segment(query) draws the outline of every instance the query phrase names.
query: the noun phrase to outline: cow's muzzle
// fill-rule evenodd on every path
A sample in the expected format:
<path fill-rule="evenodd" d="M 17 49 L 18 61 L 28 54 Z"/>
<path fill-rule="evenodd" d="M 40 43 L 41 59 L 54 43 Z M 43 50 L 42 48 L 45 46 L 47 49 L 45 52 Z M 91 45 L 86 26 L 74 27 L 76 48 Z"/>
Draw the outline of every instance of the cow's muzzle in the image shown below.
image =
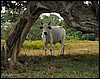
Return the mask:
<path fill-rule="evenodd" d="M 44 35 L 47 35 L 47 32 L 44 32 Z"/>

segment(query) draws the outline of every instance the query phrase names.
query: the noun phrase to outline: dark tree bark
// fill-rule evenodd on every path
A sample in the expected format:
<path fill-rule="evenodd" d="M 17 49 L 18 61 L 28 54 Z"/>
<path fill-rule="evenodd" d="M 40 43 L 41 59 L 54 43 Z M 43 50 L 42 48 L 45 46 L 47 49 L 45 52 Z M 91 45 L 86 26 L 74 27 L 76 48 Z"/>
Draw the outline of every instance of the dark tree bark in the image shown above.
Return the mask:
<path fill-rule="evenodd" d="M 98 19 L 99 13 L 99 9 L 98 5 L 99 6 L 97 2 L 95 0 L 94 2 L 92 1 L 91 7 L 89 7 L 82 2 L 84 1 L 30 1 L 29 5 L 28 5 L 27 9 L 22 15 L 17 23 L 15 28 L 11 35 L 10 35 L 6 41 L 4 46 L 2 48 L 2 52 L 1 54 L 3 59 L 3 61 L 4 59 L 7 64 L 8 58 L 11 58 L 11 60 L 14 64 L 15 62 L 16 64 L 17 60 L 16 58 L 19 52 L 23 42 L 24 42 L 25 38 L 29 31 L 32 25 L 37 19 L 41 13 L 55 12 L 60 13 L 60 14 L 64 19 L 66 23 L 72 27 L 76 28 L 84 32 L 88 32 L 97 34 L 98 36 L 99 34 L 99 17 Z"/>

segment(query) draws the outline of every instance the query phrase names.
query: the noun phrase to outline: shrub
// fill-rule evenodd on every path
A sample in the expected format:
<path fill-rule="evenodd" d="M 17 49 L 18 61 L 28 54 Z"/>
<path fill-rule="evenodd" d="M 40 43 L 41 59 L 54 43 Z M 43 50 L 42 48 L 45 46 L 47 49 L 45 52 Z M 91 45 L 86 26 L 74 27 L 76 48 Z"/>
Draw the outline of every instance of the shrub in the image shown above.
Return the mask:
<path fill-rule="evenodd" d="M 94 39 L 96 40 L 94 41 L 99 41 L 99 37 Z"/>
<path fill-rule="evenodd" d="M 95 41 L 96 36 L 97 37 L 94 33 L 90 34 L 86 33 L 88 34 L 84 34 L 82 37 L 82 40 L 88 40 Z"/>
<path fill-rule="evenodd" d="M 5 40 L 1 40 L 1 46 L 3 46 L 5 42 Z"/>
<path fill-rule="evenodd" d="M 32 41 L 31 44 L 33 49 L 43 49 L 43 41 L 42 40 L 38 40 L 36 41 Z"/>
<path fill-rule="evenodd" d="M 32 47 L 30 41 L 25 40 L 23 44 L 22 43 L 22 48 L 26 48 L 30 49 Z"/>
<path fill-rule="evenodd" d="M 31 41 L 25 40 L 24 43 L 23 43 L 21 48 L 24 49 L 44 49 L 44 42 L 41 40 Z M 54 50 L 55 49 L 59 49 L 61 47 L 59 43 L 55 44 L 57 45 L 53 45 Z M 1 40 L 1 46 L 4 45 L 5 41 L 6 40 Z M 48 50 L 50 48 L 50 44 L 48 44 L 47 47 Z"/>

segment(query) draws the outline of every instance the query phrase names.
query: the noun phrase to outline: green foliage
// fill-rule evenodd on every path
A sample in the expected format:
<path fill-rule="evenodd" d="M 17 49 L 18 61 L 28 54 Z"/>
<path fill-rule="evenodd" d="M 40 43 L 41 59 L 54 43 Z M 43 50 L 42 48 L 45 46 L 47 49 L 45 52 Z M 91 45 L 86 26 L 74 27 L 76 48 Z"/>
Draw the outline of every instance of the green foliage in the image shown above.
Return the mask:
<path fill-rule="evenodd" d="M 42 25 L 41 24 L 41 20 L 43 23 L 47 23 L 51 22 L 51 24 L 49 25 L 54 26 L 62 26 L 66 31 L 65 41 L 66 40 L 74 40 L 72 39 L 79 40 L 99 40 L 97 36 L 94 34 L 87 34 L 89 33 L 85 34 L 84 34 L 80 31 L 78 31 L 78 30 L 67 25 L 64 21 L 65 20 L 62 20 L 60 21 L 58 16 L 53 14 L 50 14 L 50 16 L 43 15 L 37 19 L 37 20 L 31 28 L 29 32 L 26 37 L 27 40 L 33 40 L 31 41 L 36 40 L 41 40 L 42 38 L 41 39 L 42 30 L 40 30 L 40 28 Z M 1 39 L 2 39 L 6 40 L 8 37 L 13 31 L 15 25 L 15 23 L 16 25 L 15 20 L 13 24 L 10 20 L 9 22 L 9 19 L 13 18 L 9 16 L 8 18 L 8 14 L 4 13 L 6 14 L 2 14 L 1 23 L 2 24 L 1 29 Z M 5 23 L 7 18 L 8 19 L 7 22 L 10 24 L 5 24 Z"/>
<path fill-rule="evenodd" d="M 28 40 L 41 40 L 42 29 L 41 31 L 40 29 L 41 23 L 40 25 L 41 21 L 41 19 L 39 17 L 38 19 L 31 28 L 26 38 Z"/>
<path fill-rule="evenodd" d="M 94 41 L 94 44 L 93 41 L 83 40 L 85 41 L 73 40 L 67 40 L 65 41 L 64 42 L 65 49 L 70 50 L 74 49 L 78 47 L 81 48 L 80 44 L 81 45 L 81 44 L 83 45 L 81 46 L 87 47 L 88 47 L 88 44 L 87 43 L 91 43 L 91 45 L 89 44 L 91 49 L 91 46 L 93 47 L 92 43 L 93 44 L 95 45 L 96 43 L 96 41 Z M 44 47 L 44 42 L 41 40 L 37 40 L 33 41 L 29 40 L 31 41 L 25 40 L 24 43 L 23 43 L 21 48 L 24 49 L 34 49 L 32 50 L 37 49 L 41 50 L 42 49 L 43 51 Z M 53 49 L 56 50 L 60 50 L 61 45 L 59 44 L 61 43 L 56 43 L 58 44 L 53 45 Z M 1 46 L 4 45 L 5 41 L 6 40 L 1 40 Z M 50 48 L 50 44 L 48 44 L 47 47 L 48 50 Z M 85 43 L 83 44 L 81 43 Z M 98 42 L 98 41 L 97 40 L 97 42 Z M 74 44 L 74 45 L 73 46 L 73 44 Z"/>
<path fill-rule="evenodd" d="M 10 22 L 11 23 L 16 22 L 25 9 L 27 6 L 28 2 L 26 1 L 1 1 L 1 23 Z M 5 11 L 6 12 L 2 12 L 2 10 Z M 3 10 L 4 7 L 6 9 L 4 10 Z M 16 6 L 16 4 L 17 4 L 17 5 Z M 3 8 L 2 8 L 2 7 L 3 7 Z"/>
<path fill-rule="evenodd" d="M 8 37 L 13 31 L 16 23 L 12 23 L 10 24 L 6 24 L 8 25 L 2 24 L 1 29 L 1 39 L 2 39 L 6 40 Z"/>
<path fill-rule="evenodd" d="M 98 37 L 94 39 L 97 41 L 99 41 L 99 37 Z"/>
<path fill-rule="evenodd" d="M 32 41 L 31 44 L 32 48 L 35 49 L 43 49 L 44 44 L 43 41 L 39 40 L 35 41 Z"/>
<path fill-rule="evenodd" d="M 92 33 L 93 34 L 84 34 L 82 37 L 83 40 L 90 40 L 95 41 L 97 37 L 96 35 Z"/>
<path fill-rule="evenodd" d="M 5 40 L 1 40 L 1 46 L 3 46 L 5 42 Z"/>
<path fill-rule="evenodd" d="M 21 48 L 24 49 L 43 49 L 44 45 L 44 42 L 41 40 L 37 40 L 33 41 L 29 40 L 25 40 L 24 43 L 23 43 Z M 4 45 L 5 41 L 6 40 L 1 40 L 1 46 Z M 56 45 L 55 46 L 56 49 L 59 48 L 60 45 L 58 44 Z M 47 47 L 48 49 L 50 46 L 50 44 L 48 44 Z M 54 45 L 53 46 L 54 48 Z"/>
<path fill-rule="evenodd" d="M 22 45 L 22 49 L 44 49 L 44 42 L 42 40 L 38 40 L 32 41 L 25 40 L 23 44 Z M 60 48 L 60 44 L 58 43 L 55 45 L 53 45 L 54 50 L 55 49 L 59 49 Z M 47 47 L 48 50 L 50 48 L 50 44 L 48 44 Z"/>
<path fill-rule="evenodd" d="M 50 25 L 53 26 L 58 26 L 60 21 L 58 20 L 60 19 L 57 15 L 51 14 L 50 15 L 50 16 L 43 15 L 42 18 L 44 19 L 40 20 L 44 23 L 48 23 L 51 22 Z"/>
<path fill-rule="evenodd" d="M 72 31 L 66 35 L 66 39 L 69 40 L 74 40 L 72 39 L 79 40 L 80 40 L 82 35 L 82 32 L 78 31 Z"/>
<path fill-rule="evenodd" d="M 29 48 L 32 48 L 31 43 L 31 42 L 26 40 L 27 41 L 24 41 L 23 45 L 22 43 L 22 48 L 26 49 L 25 48 L 31 49 Z"/>

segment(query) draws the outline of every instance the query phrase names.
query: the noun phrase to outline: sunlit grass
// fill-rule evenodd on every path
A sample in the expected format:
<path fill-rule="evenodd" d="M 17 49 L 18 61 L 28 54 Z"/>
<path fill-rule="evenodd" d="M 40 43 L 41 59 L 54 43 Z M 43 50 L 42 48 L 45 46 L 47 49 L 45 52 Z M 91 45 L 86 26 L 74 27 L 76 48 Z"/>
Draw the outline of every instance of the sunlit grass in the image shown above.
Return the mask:
<path fill-rule="evenodd" d="M 92 54 L 99 53 L 99 41 L 92 41 L 84 40 L 86 41 L 80 40 L 82 41 L 78 40 L 67 40 L 69 41 L 65 41 L 64 44 L 65 48 L 64 53 L 67 54 L 75 54 L 73 53 L 82 54 Z M 43 48 L 44 46 L 43 45 L 43 41 L 39 40 L 38 41 L 34 41 L 30 43 L 33 44 L 33 49 L 30 45 L 31 48 L 30 49 L 26 48 L 28 49 L 23 48 L 24 46 L 21 48 L 21 53 L 20 54 L 35 55 L 45 55 Z M 60 48 L 61 50 L 60 46 L 61 47 L 59 43 L 55 44 L 57 45 L 53 45 L 53 55 L 60 55 Z M 50 53 L 49 49 L 50 45 L 48 45 L 47 48 L 47 55 L 50 55 Z"/>

